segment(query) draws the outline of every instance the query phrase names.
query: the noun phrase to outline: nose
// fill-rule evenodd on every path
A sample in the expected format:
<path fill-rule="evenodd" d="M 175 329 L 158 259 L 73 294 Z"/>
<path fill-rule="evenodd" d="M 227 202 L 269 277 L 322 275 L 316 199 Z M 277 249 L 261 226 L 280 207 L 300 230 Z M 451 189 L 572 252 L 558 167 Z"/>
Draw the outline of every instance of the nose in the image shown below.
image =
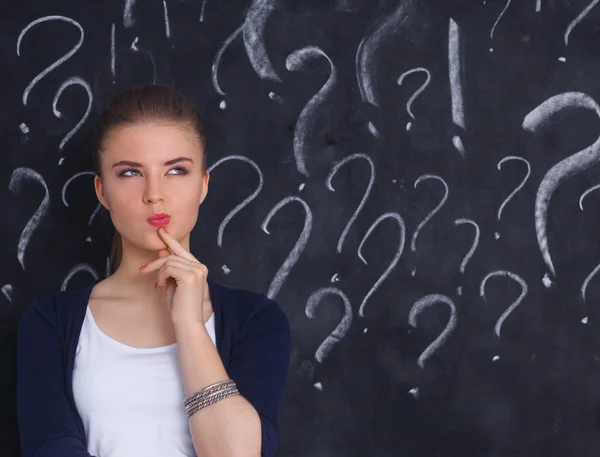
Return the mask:
<path fill-rule="evenodd" d="M 161 200 L 163 195 L 160 180 L 160 178 L 150 176 L 150 174 L 148 174 L 147 182 L 146 186 L 144 190 L 144 201 L 148 203 L 155 202 Z"/>

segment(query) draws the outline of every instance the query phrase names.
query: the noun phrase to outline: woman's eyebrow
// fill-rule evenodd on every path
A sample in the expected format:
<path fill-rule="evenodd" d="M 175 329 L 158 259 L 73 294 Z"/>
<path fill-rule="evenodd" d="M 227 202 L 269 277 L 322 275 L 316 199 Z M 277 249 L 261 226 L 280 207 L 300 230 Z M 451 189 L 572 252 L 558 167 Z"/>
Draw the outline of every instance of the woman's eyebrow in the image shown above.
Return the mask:
<path fill-rule="evenodd" d="M 177 157 L 179 158 L 172 159 L 165 162 L 162 164 L 165 166 L 171 165 L 182 161 L 188 161 L 192 163 L 194 163 L 192 159 L 188 157 Z M 140 163 L 131 161 L 123 160 L 118 162 L 117 162 L 112 165 L 113 168 L 120 165 L 126 165 L 131 166 L 142 167 L 144 166 Z"/>

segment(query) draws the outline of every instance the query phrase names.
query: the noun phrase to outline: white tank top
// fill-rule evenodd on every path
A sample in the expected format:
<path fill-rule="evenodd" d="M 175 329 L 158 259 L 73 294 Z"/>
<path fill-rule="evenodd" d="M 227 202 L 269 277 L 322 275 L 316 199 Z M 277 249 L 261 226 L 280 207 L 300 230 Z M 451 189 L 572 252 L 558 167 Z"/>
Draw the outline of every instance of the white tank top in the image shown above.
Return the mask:
<path fill-rule="evenodd" d="M 75 403 L 84 425 L 87 439 L 87 450 L 94 457 L 196 457 L 184 404 L 184 388 L 179 368 L 177 344 L 153 348 L 136 348 L 117 341 L 102 332 L 95 322 L 88 306 L 77 346 L 73 374 L 73 391 Z M 214 311 L 205 325 L 212 341 L 215 346 Z"/>

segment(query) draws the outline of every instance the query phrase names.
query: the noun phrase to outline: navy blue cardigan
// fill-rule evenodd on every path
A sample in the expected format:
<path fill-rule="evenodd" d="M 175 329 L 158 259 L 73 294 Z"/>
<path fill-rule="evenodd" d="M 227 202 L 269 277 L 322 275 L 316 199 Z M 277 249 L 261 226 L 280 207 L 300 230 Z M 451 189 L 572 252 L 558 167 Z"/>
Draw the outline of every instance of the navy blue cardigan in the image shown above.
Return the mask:
<path fill-rule="evenodd" d="M 90 294 L 98 279 L 85 288 L 47 293 L 30 301 L 25 308 L 19 320 L 17 342 L 17 392 L 18 420 L 22 457 L 89 457 L 83 423 L 76 409 L 72 388 L 72 375 L 77 344 L 83 323 Z M 229 377 L 235 381 L 241 395 L 252 404 L 259 414 L 262 427 L 262 457 L 274 457 L 279 437 L 279 418 L 290 358 L 290 326 L 286 315 L 277 302 L 260 293 L 226 287 L 215 282 L 209 277 L 207 281 L 215 317 L 216 346 Z"/>

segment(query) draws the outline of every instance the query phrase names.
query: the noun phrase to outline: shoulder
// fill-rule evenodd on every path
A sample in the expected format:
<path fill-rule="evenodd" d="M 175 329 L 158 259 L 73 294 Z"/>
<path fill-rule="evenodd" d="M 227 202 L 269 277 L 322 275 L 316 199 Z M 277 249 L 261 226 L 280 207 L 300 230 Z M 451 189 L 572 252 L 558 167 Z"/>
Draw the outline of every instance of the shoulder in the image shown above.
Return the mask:
<path fill-rule="evenodd" d="M 33 321 L 42 321 L 57 331 L 69 317 L 69 312 L 75 308 L 69 305 L 76 303 L 78 294 L 84 289 L 77 289 L 75 290 L 54 290 L 39 295 L 29 300 L 24 307 L 19 320 L 18 326 L 20 331 Z"/>

